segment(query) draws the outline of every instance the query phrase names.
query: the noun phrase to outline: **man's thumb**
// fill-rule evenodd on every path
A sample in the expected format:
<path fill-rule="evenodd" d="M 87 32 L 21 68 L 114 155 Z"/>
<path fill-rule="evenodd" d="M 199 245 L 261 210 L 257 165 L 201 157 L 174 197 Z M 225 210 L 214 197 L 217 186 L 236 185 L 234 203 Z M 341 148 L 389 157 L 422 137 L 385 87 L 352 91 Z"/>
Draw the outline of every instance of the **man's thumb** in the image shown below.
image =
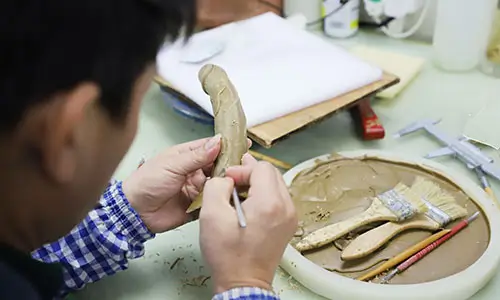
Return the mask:
<path fill-rule="evenodd" d="M 208 211 L 212 211 L 212 207 L 214 211 L 219 211 L 225 206 L 230 207 L 230 201 L 233 189 L 234 189 L 234 183 L 232 179 L 227 177 L 226 178 L 216 177 L 207 181 L 204 187 L 203 194 L 203 206 L 202 210 Z"/>
<path fill-rule="evenodd" d="M 213 163 L 217 157 L 219 153 L 220 149 L 220 145 L 221 135 L 219 134 L 209 140 L 204 145 L 179 154 L 176 158 L 175 161 L 171 162 L 171 165 L 177 174 L 187 175 L 198 170 L 203 168 Z"/>

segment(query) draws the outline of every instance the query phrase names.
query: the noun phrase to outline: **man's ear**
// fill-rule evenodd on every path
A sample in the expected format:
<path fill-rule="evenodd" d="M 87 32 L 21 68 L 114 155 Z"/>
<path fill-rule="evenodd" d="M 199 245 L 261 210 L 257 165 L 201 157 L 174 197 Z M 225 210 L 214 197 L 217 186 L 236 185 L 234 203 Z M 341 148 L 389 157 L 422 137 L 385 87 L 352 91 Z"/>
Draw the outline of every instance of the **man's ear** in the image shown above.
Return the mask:
<path fill-rule="evenodd" d="M 100 90 L 94 83 L 82 83 L 68 92 L 61 93 L 53 97 L 55 97 L 42 118 L 43 125 L 43 140 L 39 141 L 40 148 L 41 152 L 42 166 L 47 174 L 54 180 L 59 183 L 69 182 L 74 178 L 82 145 L 82 140 L 85 141 L 85 130 L 90 124 L 92 116 L 97 105 L 100 94 Z"/>

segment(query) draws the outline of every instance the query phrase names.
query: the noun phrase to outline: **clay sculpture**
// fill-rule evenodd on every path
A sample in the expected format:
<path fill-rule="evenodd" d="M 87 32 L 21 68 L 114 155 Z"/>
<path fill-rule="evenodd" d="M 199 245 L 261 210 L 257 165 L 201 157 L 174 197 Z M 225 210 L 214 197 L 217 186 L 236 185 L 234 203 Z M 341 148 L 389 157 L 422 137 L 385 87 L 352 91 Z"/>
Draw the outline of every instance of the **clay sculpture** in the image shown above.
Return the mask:
<path fill-rule="evenodd" d="M 209 95 L 213 110 L 214 120 L 214 128 L 215 134 L 221 134 L 221 150 L 212 172 L 212 177 L 221 177 L 225 176 L 225 171 L 228 167 L 241 164 L 242 157 L 248 150 L 246 119 L 243 109 L 241 105 L 239 96 L 234 86 L 229 79 L 227 74 L 221 67 L 211 64 L 203 66 L 199 73 L 199 79 L 202 85 L 203 90 Z M 192 212 L 202 207 L 202 194 L 201 192 L 188 209 L 187 213 Z"/>

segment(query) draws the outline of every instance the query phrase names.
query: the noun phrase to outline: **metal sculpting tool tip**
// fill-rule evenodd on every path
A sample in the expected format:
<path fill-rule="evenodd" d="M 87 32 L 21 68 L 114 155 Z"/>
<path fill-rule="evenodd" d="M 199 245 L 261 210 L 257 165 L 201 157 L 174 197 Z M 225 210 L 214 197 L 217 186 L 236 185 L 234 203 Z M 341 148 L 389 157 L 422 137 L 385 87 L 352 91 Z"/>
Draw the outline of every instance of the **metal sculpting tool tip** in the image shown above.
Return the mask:
<path fill-rule="evenodd" d="M 234 188 L 232 193 L 234 205 L 235 207 L 240 227 L 245 228 L 246 228 L 246 219 L 242 208 L 240 199 L 237 192 L 236 188 Z"/>

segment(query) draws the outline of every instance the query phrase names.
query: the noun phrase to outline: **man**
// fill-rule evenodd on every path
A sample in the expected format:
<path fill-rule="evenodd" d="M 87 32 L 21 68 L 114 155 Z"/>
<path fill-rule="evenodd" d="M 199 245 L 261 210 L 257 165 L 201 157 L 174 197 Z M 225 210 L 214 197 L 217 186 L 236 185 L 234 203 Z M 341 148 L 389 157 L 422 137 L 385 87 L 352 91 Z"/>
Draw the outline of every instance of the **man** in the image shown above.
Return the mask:
<path fill-rule="evenodd" d="M 113 172 L 135 137 L 141 100 L 153 77 L 156 53 L 165 40 L 174 41 L 181 30 L 189 35 L 195 20 L 195 0 L 5 0 L 0 3 L 0 185 L 2 193 L 0 201 L 0 299 L 51 299 L 126 268 L 128 259 L 143 255 L 145 242 L 156 234 L 175 228 L 191 219 L 184 211 L 204 185 L 204 206 L 200 213 L 200 243 L 203 255 L 211 270 L 216 299 L 278 299 L 272 292 L 271 282 L 281 256 L 297 225 L 295 210 L 279 172 L 268 164 L 258 163 L 247 154 L 241 166 L 228 169 L 226 178 L 207 179 L 206 174 L 220 151 L 220 136 L 196 141 L 177 146 L 148 161 L 124 182 L 113 181 L 106 186 Z M 249 196 L 243 205 L 249 225 L 244 229 L 239 228 L 234 210 L 230 204 L 230 196 L 234 185 L 250 187 Z M 104 193 L 96 207 L 95 201 L 104 189 Z"/>

